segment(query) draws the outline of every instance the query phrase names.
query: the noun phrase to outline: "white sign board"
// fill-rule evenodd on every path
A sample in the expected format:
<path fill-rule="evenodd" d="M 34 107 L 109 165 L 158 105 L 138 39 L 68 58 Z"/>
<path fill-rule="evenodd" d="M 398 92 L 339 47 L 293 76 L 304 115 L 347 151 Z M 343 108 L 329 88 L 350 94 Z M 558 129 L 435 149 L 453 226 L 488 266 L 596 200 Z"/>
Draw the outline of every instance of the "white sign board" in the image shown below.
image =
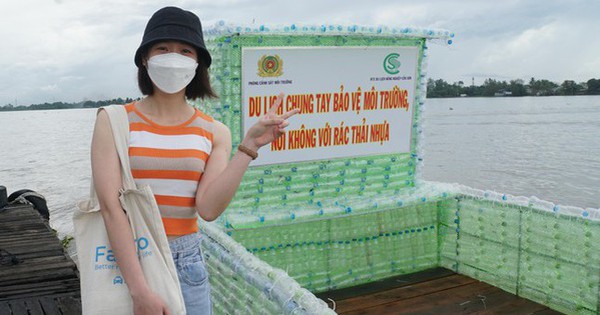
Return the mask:
<path fill-rule="evenodd" d="M 244 133 L 267 111 L 279 93 L 286 93 L 280 113 L 297 107 L 302 111 L 290 119 L 286 134 L 270 145 L 261 148 L 258 158 L 251 165 L 263 165 L 384 154 L 410 152 L 412 122 L 417 74 L 418 47 L 259 47 L 255 48 L 242 48 L 242 121 Z"/>

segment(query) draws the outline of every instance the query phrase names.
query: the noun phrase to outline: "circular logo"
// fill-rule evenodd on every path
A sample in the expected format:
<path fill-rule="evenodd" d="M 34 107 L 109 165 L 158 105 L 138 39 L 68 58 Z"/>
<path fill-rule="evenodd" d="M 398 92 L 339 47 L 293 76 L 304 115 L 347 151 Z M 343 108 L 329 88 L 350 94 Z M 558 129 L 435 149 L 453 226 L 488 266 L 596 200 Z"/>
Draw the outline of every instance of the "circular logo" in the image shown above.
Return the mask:
<path fill-rule="evenodd" d="M 268 56 L 263 62 L 263 70 L 268 73 L 273 73 L 278 67 L 278 63 L 276 59 L 272 56 Z"/>
<path fill-rule="evenodd" d="M 389 53 L 385 58 L 383 62 L 383 67 L 386 72 L 390 74 L 398 74 L 399 72 L 399 68 L 401 64 L 399 60 L 398 61 L 399 54 L 397 53 Z"/>
<path fill-rule="evenodd" d="M 259 76 L 266 77 L 271 77 L 280 76 L 282 73 L 282 62 L 281 58 L 277 55 L 264 55 L 259 61 L 258 65 L 259 67 Z"/>

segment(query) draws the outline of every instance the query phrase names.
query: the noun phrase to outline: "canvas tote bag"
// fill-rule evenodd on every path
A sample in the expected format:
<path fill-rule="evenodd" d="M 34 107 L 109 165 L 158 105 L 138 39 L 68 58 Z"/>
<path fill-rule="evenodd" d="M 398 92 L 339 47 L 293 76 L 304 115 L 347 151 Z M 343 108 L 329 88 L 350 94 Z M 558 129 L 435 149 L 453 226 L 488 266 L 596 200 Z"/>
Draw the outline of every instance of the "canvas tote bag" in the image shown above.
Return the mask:
<path fill-rule="evenodd" d="M 121 164 L 123 187 L 120 191 L 120 202 L 128 217 L 133 233 L 138 256 L 144 275 L 151 289 L 164 300 L 172 314 L 185 314 L 185 307 L 177 274 L 158 208 L 152 192 L 149 186 L 136 187 L 130 170 L 128 153 L 129 133 L 129 125 L 125 108 L 119 105 L 112 105 L 103 108 L 108 113 L 115 142 Z M 112 315 L 133 314 L 133 304 L 127 286 L 122 276 L 111 248 L 92 180 L 89 199 L 79 203 L 73 218 L 81 286 L 82 308 L 83 314 L 108 314 Z"/>

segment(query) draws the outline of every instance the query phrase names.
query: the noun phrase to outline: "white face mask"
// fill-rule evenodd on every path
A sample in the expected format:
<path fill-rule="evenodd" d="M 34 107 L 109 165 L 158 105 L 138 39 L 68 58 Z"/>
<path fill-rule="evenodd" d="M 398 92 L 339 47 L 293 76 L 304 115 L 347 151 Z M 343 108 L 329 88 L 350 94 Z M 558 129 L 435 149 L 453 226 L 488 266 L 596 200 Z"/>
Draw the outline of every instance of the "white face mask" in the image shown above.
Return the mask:
<path fill-rule="evenodd" d="M 153 56 L 148 60 L 147 67 L 148 73 L 153 83 L 162 91 L 168 94 L 173 94 L 178 92 L 185 88 L 192 80 L 194 78 L 196 69 L 198 64 L 194 59 L 184 56 L 178 53 L 168 53 Z"/>

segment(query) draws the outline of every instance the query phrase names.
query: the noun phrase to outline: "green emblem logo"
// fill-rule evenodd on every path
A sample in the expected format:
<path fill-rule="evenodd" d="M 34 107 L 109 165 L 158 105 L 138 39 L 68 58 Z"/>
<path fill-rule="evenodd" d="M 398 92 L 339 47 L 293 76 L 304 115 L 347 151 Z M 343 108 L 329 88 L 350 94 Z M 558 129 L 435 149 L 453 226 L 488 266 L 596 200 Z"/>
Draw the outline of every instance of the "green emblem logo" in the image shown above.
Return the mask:
<path fill-rule="evenodd" d="M 398 61 L 399 54 L 397 53 L 389 53 L 385 58 L 383 62 L 383 67 L 386 72 L 390 74 L 398 74 L 399 72 L 399 68 L 401 64 L 399 60 Z"/>
<path fill-rule="evenodd" d="M 283 60 L 277 55 L 263 55 L 258 62 L 258 75 L 262 77 L 275 77 L 283 75 Z"/>

